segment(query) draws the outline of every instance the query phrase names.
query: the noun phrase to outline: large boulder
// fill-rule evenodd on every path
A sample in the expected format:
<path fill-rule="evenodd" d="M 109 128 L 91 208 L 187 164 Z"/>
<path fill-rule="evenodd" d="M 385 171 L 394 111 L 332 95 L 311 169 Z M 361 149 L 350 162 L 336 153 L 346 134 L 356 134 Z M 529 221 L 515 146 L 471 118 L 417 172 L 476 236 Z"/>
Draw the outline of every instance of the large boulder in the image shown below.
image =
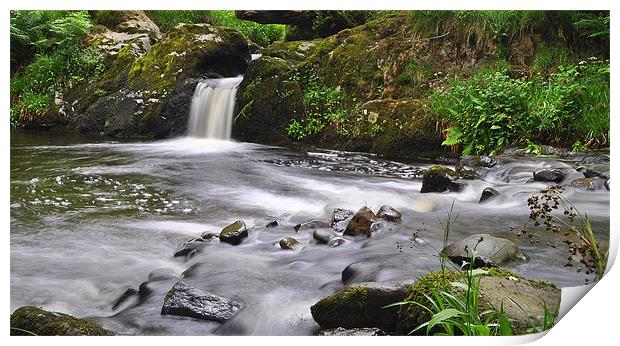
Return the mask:
<path fill-rule="evenodd" d="M 504 270 L 490 269 L 488 274 L 481 277 L 480 282 L 480 292 L 478 300 L 478 311 L 484 311 L 492 308 L 503 309 L 506 316 L 511 323 L 514 334 L 525 334 L 529 328 L 542 326 L 545 306 L 552 314 L 560 302 L 561 290 L 549 282 L 529 280 L 516 274 Z M 444 272 L 432 272 L 426 275 L 411 286 L 405 300 L 415 302 L 432 309 L 431 304 L 425 295 L 432 297 L 432 292 L 430 287 L 453 294 L 460 294 L 452 282 L 465 282 L 464 272 L 442 271 Z M 427 310 L 415 304 L 408 304 L 401 306 L 398 314 L 397 333 L 402 334 L 407 334 L 422 324 L 430 320 L 431 316 Z M 423 334 L 427 331 L 423 328 L 416 333 Z"/>
<path fill-rule="evenodd" d="M 248 237 L 248 231 L 246 226 L 244 222 L 240 220 L 238 220 L 233 223 L 225 227 L 220 233 L 219 237 L 220 241 L 228 243 L 232 245 L 239 245 L 243 239 Z"/>
<path fill-rule="evenodd" d="M 459 176 L 455 171 L 447 167 L 441 166 L 434 166 L 425 170 L 423 174 L 422 185 L 420 192 L 422 193 L 452 191 L 460 191 L 461 187 L 460 183 L 456 181 Z"/>
<path fill-rule="evenodd" d="M 47 311 L 37 307 L 29 306 L 25 306 L 16 310 L 11 314 L 10 321 L 10 335 L 27 335 L 50 336 L 79 336 L 83 335 L 92 336 L 101 336 L 114 335 L 115 333 L 86 320 L 77 318 L 67 314 Z"/>
<path fill-rule="evenodd" d="M 175 315 L 215 321 L 223 321 L 228 320 L 235 316 L 242 308 L 240 303 L 227 298 L 221 297 L 211 293 L 200 290 L 182 282 L 178 282 L 166 295 L 161 312 L 162 315 Z"/>
<path fill-rule="evenodd" d="M 415 281 L 389 281 L 387 282 L 369 282 L 357 283 L 347 286 L 333 294 L 322 299 L 311 307 L 311 312 L 314 319 L 321 327 L 325 329 L 341 327 L 346 328 L 379 328 L 389 332 L 396 328 L 397 308 L 383 308 L 387 305 L 404 300 L 410 285 Z"/>
<path fill-rule="evenodd" d="M 528 259 L 515 243 L 506 239 L 496 237 L 486 234 L 475 234 L 468 237 L 450 244 L 441 250 L 441 254 L 447 257 L 455 263 L 459 265 L 466 261 L 471 261 L 471 255 L 474 250 L 476 254 L 474 262 L 474 266 L 478 267 L 489 266 L 498 266 L 513 261 L 524 261 Z"/>
<path fill-rule="evenodd" d="M 565 177 L 567 173 L 559 169 L 544 168 L 546 169 L 540 169 L 533 172 L 533 177 L 535 181 L 546 182 L 553 182 L 558 183 L 562 182 Z"/>
<path fill-rule="evenodd" d="M 371 236 L 372 232 L 371 228 L 376 219 L 374 212 L 368 207 L 362 207 L 352 218 L 345 230 L 343 234 L 354 236 L 363 235 L 367 237 Z"/>
<path fill-rule="evenodd" d="M 161 33 L 157 25 L 141 10 L 129 10 L 111 11 L 98 11 L 96 18 L 96 22 L 106 27 L 115 32 L 123 32 L 132 34 L 137 33 L 145 33 L 152 36 L 155 40 L 161 38 Z"/>
<path fill-rule="evenodd" d="M 234 29 L 217 27 L 206 24 L 196 24 L 190 25 L 180 24 L 171 31 L 167 33 L 145 53 L 145 49 L 129 44 L 120 48 L 103 74 L 87 84 L 68 89 L 58 110 L 69 119 L 69 128 L 78 130 L 83 133 L 100 134 L 116 137 L 151 138 L 160 138 L 185 132 L 192 97 L 197 84 L 206 77 L 231 77 L 244 73 L 250 58 L 247 38 Z M 103 31 L 104 36 L 109 34 Z"/>

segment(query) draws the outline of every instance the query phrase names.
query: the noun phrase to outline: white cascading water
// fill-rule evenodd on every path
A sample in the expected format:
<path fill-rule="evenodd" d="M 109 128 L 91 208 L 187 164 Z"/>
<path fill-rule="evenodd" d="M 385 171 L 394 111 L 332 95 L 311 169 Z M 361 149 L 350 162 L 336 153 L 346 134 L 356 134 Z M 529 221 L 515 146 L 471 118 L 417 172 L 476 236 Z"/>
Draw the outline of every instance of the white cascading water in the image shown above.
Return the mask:
<path fill-rule="evenodd" d="M 189 137 L 225 140 L 229 140 L 231 136 L 231 132 L 236 93 L 237 89 L 243 78 L 240 74 L 239 76 L 230 78 L 208 79 L 198 84 L 193 95 L 191 104 L 188 131 Z"/>

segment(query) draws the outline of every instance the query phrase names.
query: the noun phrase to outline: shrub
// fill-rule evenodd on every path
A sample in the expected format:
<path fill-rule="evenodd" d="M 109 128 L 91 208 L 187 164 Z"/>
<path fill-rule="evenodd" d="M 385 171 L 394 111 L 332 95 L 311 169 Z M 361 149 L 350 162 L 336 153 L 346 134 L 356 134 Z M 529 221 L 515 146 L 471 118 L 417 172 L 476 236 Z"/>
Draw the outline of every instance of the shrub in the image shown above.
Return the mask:
<path fill-rule="evenodd" d="M 446 89 L 440 88 L 434 91 L 430 97 L 432 111 L 450 125 L 444 145 L 463 144 L 463 155 L 491 153 L 509 144 L 531 141 L 538 143 L 568 146 L 578 140 L 589 145 L 601 145 L 607 143 L 609 127 L 609 65 L 594 58 L 567 67 L 559 66 L 558 71 L 547 76 L 541 75 L 531 79 L 510 77 L 508 68 L 504 67 L 482 70 L 467 81 L 455 81 Z"/>
<path fill-rule="evenodd" d="M 104 68 L 102 55 L 94 49 L 83 46 L 81 42 L 84 36 L 89 32 L 91 25 L 90 20 L 86 11 L 50 11 L 54 14 L 40 13 L 46 11 L 12 11 L 12 32 L 21 33 L 21 42 L 38 39 L 29 43 L 37 52 L 33 62 L 21 73 L 14 75 L 11 79 L 11 124 L 16 125 L 18 121 L 29 120 L 36 116 L 43 116 L 53 99 L 54 92 L 70 87 L 87 78 L 91 78 L 100 74 Z M 37 30 L 19 27 L 28 23 L 38 28 Z M 37 31 L 45 27 L 47 34 Z"/>

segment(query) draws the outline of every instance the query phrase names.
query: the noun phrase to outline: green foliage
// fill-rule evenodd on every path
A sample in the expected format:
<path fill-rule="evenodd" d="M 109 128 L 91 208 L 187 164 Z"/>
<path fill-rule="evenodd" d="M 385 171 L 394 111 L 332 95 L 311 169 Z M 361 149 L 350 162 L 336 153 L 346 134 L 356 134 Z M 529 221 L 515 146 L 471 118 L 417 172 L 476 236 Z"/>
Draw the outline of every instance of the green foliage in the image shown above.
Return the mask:
<path fill-rule="evenodd" d="M 606 12 L 601 15 L 587 14 L 577 21 L 573 23 L 574 27 L 576 28 L 580 35 L 590 38 L 599 38 L 604 40 L 609 41 L 610 33 L 610 17 L 609 12 Z"/>
<path fill-rule="evenodd" d="M 33 117 L 44 115 L 54 97 L 54 93 L 84 80 L 99 75 L 104 70 L 103 57 L 95 49 L 86 47 L 81 42 L 83 38 L 88 32 L 91 26 L 90 20 L 86 11 L 11 11 L 11 37 L 27 43 L 36 50 L 36 55 L 33 62 L 22 72 L 11 77 L 11 121 L 13 125 L 22 120 L 29 120 Z M 31 25 L 36 29 L 21 27 L 26 24 Z"/>
<path fill-rule="evenodd" d="M 338 128 L 348 121 L 348 113 L 342 103 L 346 93 L 338 88 L 321 85 L 314 73 L 297 73 L 290 78 L 299 82 L 304 88 L 302 97 L 304 108 L 304 117 L 301 119 L 293 119 L 287 128 L 287 132 L 290 137 L 300 141 L 309 135 L 315 134 L 322 130 L 326 125 L 333 125 Z M 349 134 L 341 129 L 339 133 L 345 136 Z"/>
<path fill-rule="evenodd" d="M 441 118 L 447 120 L 450 125 L 444 145 L 463 144 L 463 155 L 491 153 L 507 145 L 520 142 L 528 142 L 528 147 L 533 150 L 532 142 L 564 145 L 568 146 L 575 141 L 607 143 L 609 128 L 609 64 L 594 58 L 566 67 L 560 66 L 558 71 L 547 76 L 539 75 L 531 79 L 510 77 L 510 70 L 504 66 L 482 70 L 467 81 L 456 81 L 447 89 L 440 87 L 430 96 L 432 111 Z"/>
<path fill-rule="evenodd" d="M 462 142 L 464 146 L 463 155 L 487 153 L 511 143 L 516 139 L 516 134 L 522 133 L 519 123 L 515 121 L 518 116 L 527 112 L 529 82 L 519 79 L 511 79 L 505 71 L 485 70 L 475 76 L 467 83 L 454 83 L 448 91 L 437 91 L 431 95 L 431 108 L 436 114 L 450 122 L 454 127 L 449 131 L 445 144 L 450 145 Z"/>
<path fill-rule="evenodd" d="M 170 32 L 174 27 L 180 23 L 192 24 L 199 23 L 211 23 L 210 11 L 204 10 L 147 10 L 145 12 L 150 19 L 159 27 L 162 32 Z"/>
<path fill-rule="evenodd" d="M 171 30 L 180 23 L 185 23 L 189 24 L 198 23 L 209 23 L 218 26 L 232 28 L 238 30 L 255 43 L 260 45 L 265 46 L 284 37 L 285 26 L 277 24 L 261 24 L 250 21 L 241 20 L 235 17 L 234 11 L 218 10 L 152 10 L 145 12 L 160 28 L 163 32 L 167 32 Z"/>
<path fill-rule="evenodd" d="M 524 152 L 528 154 L 536 155 L 537 156 L 541 156 L 542 154 L 541 146 L 540 145 L 530 141 L 531 140 L 526 140 L 526 145 L 524 149 Z"/>

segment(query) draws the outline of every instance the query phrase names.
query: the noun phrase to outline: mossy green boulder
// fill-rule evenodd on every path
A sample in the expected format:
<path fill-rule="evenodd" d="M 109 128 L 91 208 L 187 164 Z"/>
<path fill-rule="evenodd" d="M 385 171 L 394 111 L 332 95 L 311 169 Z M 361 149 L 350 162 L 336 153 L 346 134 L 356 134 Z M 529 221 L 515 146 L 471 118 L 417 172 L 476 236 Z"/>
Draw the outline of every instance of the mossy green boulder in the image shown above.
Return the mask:
<path fill-rule="evenodd" d="M 86 320 L 77 318 L 67 314 L 47 311 L 37 307 L 29 306 L 25 306 L 16 310 L 11 314 L 10 321 L 10 335 L 15 335 L 62 336 L 105 336 L 114 335 L 115 333 Z"/>
<path fill-rule="evenodd" d="M 397 308 L 382 308 L 385 306 L 403 300 L 406 296 L 409 287 L 415 281 L 388 281 L 386 282 L 363 282 L 350 285 L 322 299 L 311 307 L 311 312 L 315 321 L 324 329 L 343 327 L 344 328 L 379 328 L 386 331 L 392 331 L 396 328 Z"/>
<path fill-rule="evenodd" d="M 561 291 L 550 282 L 530 280 L 511 272 L 502 269 L 492 268 L 487 275 L 482 276 L 480 282 L 479 311 L 484 311 L 491 308 L 503 309 L 506 316 L 511 323 L 514 334 L 526 334 L 528 329 L 542 326 L 543 317 L 545 312 L 545 305 L 549 312 L 554 313 L 558 304 L 560 303 Z M 465 273 L 446 270 L 442 272 L 431 272 L 411 286 L 406 297 L 405 301 L 414 301 L 431 309 L 431 304 L 425 294 L 432 296 L 430 285 L 451 293 L 455 293 L 456 289 L 451 282 L 463 282 Z M 430 320 L 431 316 L 429 312 L 415 304 L 401 305 L 398 315 L 397 332 L 401 334 L 407 334 L 416 328 L 421 324 Z M 423 328 L 416 333 L 423 334 L 427 331 Z M 517 302 L 519 306 L 512 302 Z"/>
<path fill-rule="evenodd" d="M 441 166 L 434 166 L 427 169 L 423 172 L 421 193 L 437 192 L 452 191 L 458 191 L 461 189 L 461 185 L 456 181 L 459 176 L 455 171 L 447 167 Z"/>

